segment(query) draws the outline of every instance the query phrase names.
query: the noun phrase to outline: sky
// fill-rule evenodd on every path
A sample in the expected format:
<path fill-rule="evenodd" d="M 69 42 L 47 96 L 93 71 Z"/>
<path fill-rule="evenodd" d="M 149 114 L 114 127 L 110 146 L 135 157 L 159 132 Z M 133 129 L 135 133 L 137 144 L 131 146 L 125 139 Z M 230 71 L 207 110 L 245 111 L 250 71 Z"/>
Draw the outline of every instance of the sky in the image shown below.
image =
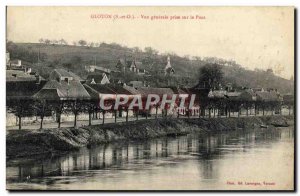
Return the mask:
<path fill-rule="evenodd" d="M 162 53 L 167 52 L 174 52 L 179 55 L 184 56 L 216 57 L 235 61 L 244 67 L 252 70 L 256 68 L 265 69 L 272 68 L 276 74 L 288 79 L 294 75 L 294 7 L 289 7 L 7 7 L 7 39 L 16 42 L 31 42 L 36 43 L 40 38 L 57 39 L 63 38 L 70 43 L 83 39 L 89 42 L 96 42 L 117 43 L 130 47 L 136 47 L 144 48 L 150 46 Z"/>

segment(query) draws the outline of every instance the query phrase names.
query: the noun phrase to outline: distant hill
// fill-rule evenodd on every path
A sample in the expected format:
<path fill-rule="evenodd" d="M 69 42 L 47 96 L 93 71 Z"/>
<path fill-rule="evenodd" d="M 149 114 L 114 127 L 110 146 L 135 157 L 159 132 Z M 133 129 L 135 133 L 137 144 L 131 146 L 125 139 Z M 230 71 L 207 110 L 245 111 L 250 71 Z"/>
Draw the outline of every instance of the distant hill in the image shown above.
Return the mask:
<path fill-rule="evenodd" d="M 150 77 L 140 76 L 136 76 L 130 73 L 126 74 L 120 74 L 116 77 L 124 81 L 133 80 L 147 80 L 151 85 L 162 86 L 170 85 L 169 81 L 176 82 L 189 86 L 197 85 L 199 68 L 207 63 L 214 62 L 223 65 L 224 81 L 229 82 L 236 86 L 271 88 L 277 89 L 282 93 L 293 93 L 293 81 L 287 80 L 279 77 L 268 71 L 259 70 L 255 71 L 247 70 L 240 65 L 234 62 L 230 62 L 213 57 L 208 58 L 192 57 L 181 57 L 175 54 L 158 54 L 154 49 L 149 48 L 145 52 L 138 48 L 130 48 L 114 44 L 101 43 L 99 47 L 60 45 L 54 45 L 34 43 L 15 43 L 9 42 L 7 45 L 7 51 L 10 52 L 11 59 L 19 59 L 23 60 L 23 64 L 27 64 L 40 73 L 43 77 L 47 78 L 48 74 L 55 68 L 68 68 L 85 79 L 87 73 L 84 69 L 84 65 L 90 65 L 95 63 L 100 66 L 112 69 L 116 69 L 116 64 L 119 58 L 125 58 L 129 60 L 135 59 L 142 62 L 151 76 Z M 165 76 L 160 74 L 167 62 L 167 55 L 171 57 L 171 63 L 175 70 L 176 74 L 174 78 L 169 78 L 167 83 Z M 38 64 L 38 59 L 40 60 Z"/>

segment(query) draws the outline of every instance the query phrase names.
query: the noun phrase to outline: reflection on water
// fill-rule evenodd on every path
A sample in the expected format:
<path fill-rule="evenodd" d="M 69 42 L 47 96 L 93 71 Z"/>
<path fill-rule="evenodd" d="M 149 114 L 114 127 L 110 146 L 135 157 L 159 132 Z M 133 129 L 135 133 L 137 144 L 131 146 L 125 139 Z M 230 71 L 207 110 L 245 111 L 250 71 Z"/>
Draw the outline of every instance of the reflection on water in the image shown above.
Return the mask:
<path fill-rule="evenodd" d="M 165 189 L 169 190 L 180 189 L 273 189 L 292 188 L 293 174 L 293 128 L 283 128 L 285 129 L 243 131 L 203 136 L 192 134 L 175 138 L 166 138 L 140 142 L 118 143 L 98 146 L 91 149 L 84 148 L 77 152 L 72 152 L 58 158 L 51 158 L 44 160 L 25 160 L 20 161 L 10 160 L 7 167 L 7 189 L 96 189 L 100 190 L 117 189 L 140 189 L 144 190 L 155 189 Z M 264 182 L 275 182 L 273 186 L 255 186 L 245 185 L 246 182 Z M 239 186 L 235 184 L 241 180 L 244 184 Z M 235 183 L 234 185 L 228 185 L 229 181 Z"/>

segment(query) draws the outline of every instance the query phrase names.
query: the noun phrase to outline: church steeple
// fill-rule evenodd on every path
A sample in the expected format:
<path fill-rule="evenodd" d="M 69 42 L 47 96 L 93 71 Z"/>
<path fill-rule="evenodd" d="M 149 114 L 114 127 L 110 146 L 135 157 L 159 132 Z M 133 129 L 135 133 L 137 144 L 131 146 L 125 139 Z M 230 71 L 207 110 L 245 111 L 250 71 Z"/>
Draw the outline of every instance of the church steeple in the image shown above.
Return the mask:
<path fill-rule="evenodd" d="M 167 64 L 165 68 L 165 70 L 172 67 L 170 61 L 170 56 L 168 56 L 167 60 Z"/>
<path fill-rule="evenodd" d="M 165 75 L 171 75 L 175 73 L 175 70 L 172 68 L 170 60 L 170 56 L 168 56 L 167 60 L 167 64 L 164 71 L 165 71 Z"/>

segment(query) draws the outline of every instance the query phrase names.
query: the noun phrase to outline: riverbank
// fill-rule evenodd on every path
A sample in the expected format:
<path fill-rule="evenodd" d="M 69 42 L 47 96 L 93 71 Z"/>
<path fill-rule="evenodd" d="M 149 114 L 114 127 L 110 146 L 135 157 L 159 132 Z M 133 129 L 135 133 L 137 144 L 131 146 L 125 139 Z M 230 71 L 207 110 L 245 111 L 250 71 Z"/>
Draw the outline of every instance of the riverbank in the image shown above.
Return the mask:
<path fill-rule="evenodd" d="M 233 118 L 221 118 L 179 119 L 169 118 L 148 120 L 144 120 L 132 122 L 115 124 L 97 125 L 75 128 L 60 128 L 36 130 L 18 130 L 10 131 L 6 137 L 6 152 L 7 158 L 21 157 L 50 154 L 52 155 L 79 149 L 79 148 L 87 146 L 88 147 L 103 143 L 114 142 L 122 140 L 141 140 L 167 136 L 173 136 L 187 134 L 192 132 L 196 132 L 205 134 L 211 132 L 224 132 L 250 128 L 258 128 L 262 125 L 274 126 L 278 127 L 283 126 L 288 126 L 293 124 L 294 116 L 271 116 L 253 117 Z"/>

